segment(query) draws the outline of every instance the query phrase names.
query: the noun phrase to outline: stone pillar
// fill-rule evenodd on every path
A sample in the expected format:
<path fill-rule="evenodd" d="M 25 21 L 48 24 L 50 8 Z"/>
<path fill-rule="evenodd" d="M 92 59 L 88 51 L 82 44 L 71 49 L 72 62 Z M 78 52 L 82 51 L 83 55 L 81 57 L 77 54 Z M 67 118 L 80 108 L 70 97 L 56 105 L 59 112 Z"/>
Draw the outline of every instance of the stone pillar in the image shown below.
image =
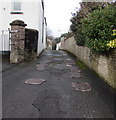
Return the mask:
<path fill-rule="evenodd" d="M 25 51 L 25 28 L 26 24 L 22 21 L 20 20 L 17 20 L 13 21 L 11 24 L 10 22 L 11 28 L 11 47 L 10 58 L 10 62 L 13 63 L 20 63 L 24 61 Z"/>

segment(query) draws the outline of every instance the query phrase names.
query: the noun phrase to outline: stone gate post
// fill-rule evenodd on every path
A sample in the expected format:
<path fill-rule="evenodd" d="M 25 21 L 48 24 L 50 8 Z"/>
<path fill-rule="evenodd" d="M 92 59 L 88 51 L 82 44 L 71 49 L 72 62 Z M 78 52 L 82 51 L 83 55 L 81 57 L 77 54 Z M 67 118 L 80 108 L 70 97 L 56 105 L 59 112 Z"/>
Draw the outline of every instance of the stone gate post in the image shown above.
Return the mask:
<path fill-rule="evenodd" d="M 17 20 L 13 21 L 11 24 L 10 22 L 11 28 L 11 46 L 10 59 L 10 63 L 20 63 L 24 61 L 25 52 L 24 48 L 25 50 L 25 26 L 27 26 L 23 21 L 19 20 Z"/>

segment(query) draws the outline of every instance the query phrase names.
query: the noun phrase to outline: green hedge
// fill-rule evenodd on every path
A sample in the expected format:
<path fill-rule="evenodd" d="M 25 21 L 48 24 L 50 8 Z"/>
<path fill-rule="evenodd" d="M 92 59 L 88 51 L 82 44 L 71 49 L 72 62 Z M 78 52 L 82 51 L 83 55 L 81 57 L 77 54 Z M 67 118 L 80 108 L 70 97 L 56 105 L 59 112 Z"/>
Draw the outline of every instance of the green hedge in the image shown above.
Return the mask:
<path fill-rule="evenodd" d="M 103 8 L 91 11 L 87 16 L 83 18 L 79 11 L 76 15 L 77 16 L 73 16 L 73 18 L 71 20 L 72 23 L 70 27 L 72 31 L 74 34 L 77 45 L 82 46 L 86 46 L 92 50 L 93 51 L 99 53 L 101 53 L 109 51 L 112 49 L 114 49 L 116 46 L 116 35 L 113 35 L 113 31 L 112 30 L 116 29 L 116 3 L 112 4 Z"/>
<path fill-rule="evenodd" d="M 85 38 L 86 42 L 85 42 L 87 47 L 89 47 L 92 51 L 99 52 L 105 52 L 112 48 L 111 47 L 107 45 L 111 40 L 115 39 L 115 36 L 111 35 L 113 34 L 112 30 L 116 28 L 116 6 L 111 5 L 109 6 L 108 7 L 101 10 L 96 10 L 89 14 L 87 18 L 82 19 L 83 28 L 82 29 L 85 36 Z"/>

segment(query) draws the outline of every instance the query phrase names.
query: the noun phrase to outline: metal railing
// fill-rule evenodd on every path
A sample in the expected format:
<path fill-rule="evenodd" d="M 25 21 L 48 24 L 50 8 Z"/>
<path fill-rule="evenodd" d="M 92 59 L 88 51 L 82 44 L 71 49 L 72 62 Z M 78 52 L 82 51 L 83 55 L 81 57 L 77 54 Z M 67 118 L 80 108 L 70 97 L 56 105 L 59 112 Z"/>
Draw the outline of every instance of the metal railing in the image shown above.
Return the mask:
<path fill-rule="evenodd" d="M 9 29 L 7 30 L 0 30 L 0 50 L 1 52 L 10 51 L 11 49 L 10 43 L 11 45 L 10 40 L 10 30 Z"/>

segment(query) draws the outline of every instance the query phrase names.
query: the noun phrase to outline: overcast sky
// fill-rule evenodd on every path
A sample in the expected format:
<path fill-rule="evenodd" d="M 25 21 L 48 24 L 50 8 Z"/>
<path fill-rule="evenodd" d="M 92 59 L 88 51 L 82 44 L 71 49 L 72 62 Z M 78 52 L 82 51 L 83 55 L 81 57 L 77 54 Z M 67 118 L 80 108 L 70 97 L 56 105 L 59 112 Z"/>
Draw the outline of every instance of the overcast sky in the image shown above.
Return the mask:
<path fill-rule="evenodd" d="M 77 6 L 79 9 L 79 2 L 82 0 L 44 0 L 45 8 L 45 16 L 47 19 L 47 24 L 48 26 L 51 30 L 54 36 L 57 37 L 61 35 L 61 33 L 69 32 L 68 31 L 71 23 L 70 20 L 71 16 L 72 18 L 71 12 L 75 12 Z"/>

